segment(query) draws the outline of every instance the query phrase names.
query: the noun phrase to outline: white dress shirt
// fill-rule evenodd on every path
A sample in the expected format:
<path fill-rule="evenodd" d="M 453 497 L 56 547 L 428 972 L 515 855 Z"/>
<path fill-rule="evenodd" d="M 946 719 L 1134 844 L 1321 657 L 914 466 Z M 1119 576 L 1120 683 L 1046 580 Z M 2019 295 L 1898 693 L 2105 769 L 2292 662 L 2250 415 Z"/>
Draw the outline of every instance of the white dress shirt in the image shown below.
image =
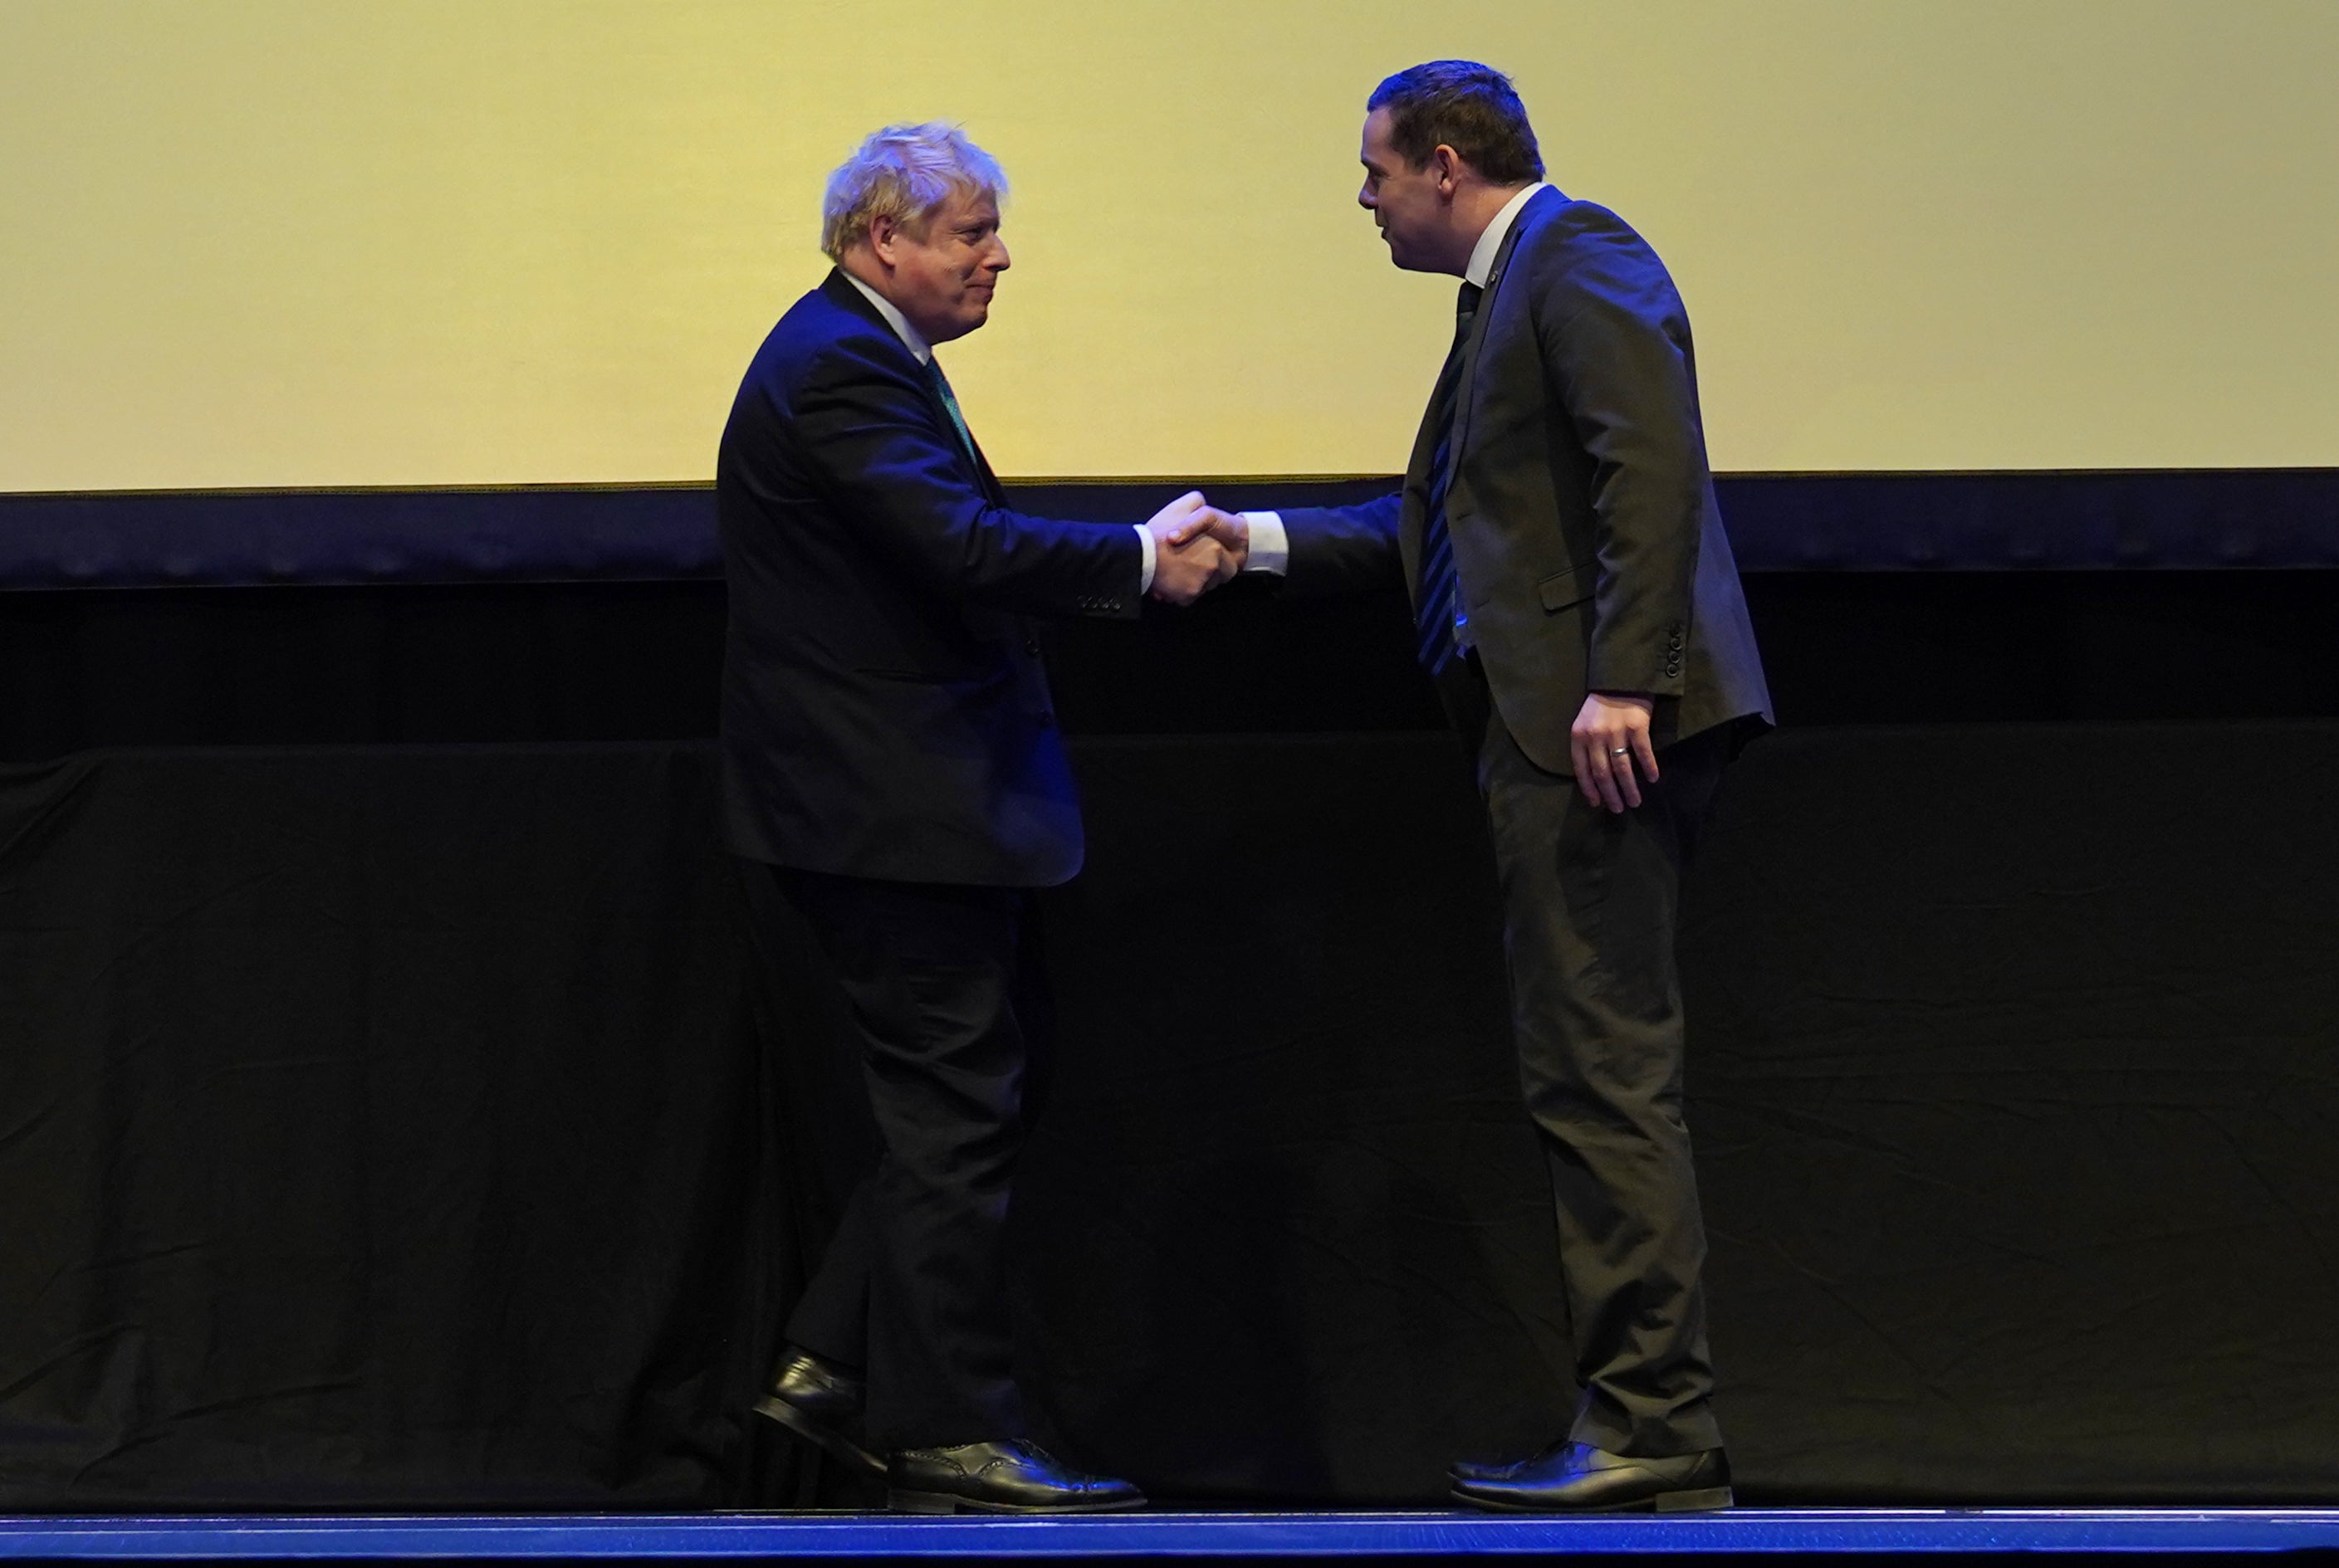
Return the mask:
<path fill-rule="evenodd" d="M 1482 290 L 1486 286 L 1495 259 L 1524 206 L 1537 192 L 1547 188 L 1547 182 L 1538 182 L 1523 188 L 1497 212 L 1478 239 L 1465 271 L 1465 280 Z"/>
<path fill-rule="evenodd" d="M 896 307 L 853 272 L 840 269 L 844 276 L 873 305 L 922 365 L 932 361 L 932 348 Z M 1143 525 L 1132 525 L 1140 541 L 1140 577 L 1138 591 L 1140 597 L 1150 590 L 1155 571 L 1156 555 L 1153 537 Z"/>
<path fill-rule="evenodd" d="M 1486 286 L 1495 259 L 1525 204 L 1548 184 L 1539 181 L 1520 190 L 1500 209 L 1479 236 L 1466 267 L 1465 281 L 1482 289 Z M 1245 571 L 1268 571 L 1281 576 L 1288 567 L 1288 537 L 1278 512 L 1243 512 L 1249 529 L 1249 546 Z"/>
<path fill-rule="evenodd" d="M 921 365 L 932 362 L 932 348 L 895 306 L 867 283 L 850 271 L 840 268 L 843 274 L 878 311 L 886 322 L 909 349 Z"/>

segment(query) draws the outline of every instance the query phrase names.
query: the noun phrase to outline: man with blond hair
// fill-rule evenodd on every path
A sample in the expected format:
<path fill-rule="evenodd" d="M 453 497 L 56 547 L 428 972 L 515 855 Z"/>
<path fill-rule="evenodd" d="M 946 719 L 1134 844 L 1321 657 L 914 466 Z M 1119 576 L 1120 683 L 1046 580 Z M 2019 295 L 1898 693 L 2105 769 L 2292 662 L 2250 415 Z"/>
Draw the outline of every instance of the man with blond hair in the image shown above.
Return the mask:
<path fill-rule="evenodd" d="M 878 131 L 830 178 L 822 238 L 835 268 L 778 321 L 748 368 L 721 441 L 716 491 L 731 606 L 722 698 L 726 839 L 734 852 L 764 866 L 819 940 L 843 985 L 882 1151 L 785 1327 L 787 1343 L 760 1412 L 885 1483 L 892 1507 L 920 1512 L 1095 1512 L 1142 1505 L 1133 1485 L 1070 1469 L 1031 1442 L 1012 1368 L 1002 1242 L 1024 1121 L 1027 1020 L 1015 993 L 1031 890 L 1068 881 L 1083 859 L 1080 814 L 1031 616 L 1135 616 L 1145 596 L 1186 604 L 1234 570 L 1214 539 L 1168 542 L 1179 522 L 1217 518 L 1192 493 L 1139 527 L 1052 520 L 1014 511 L 976 444 L 933 350 L 983 325 L 1010 256 L 1000 236 L 1001 170 L 957 129 L 932 123 Z"/>

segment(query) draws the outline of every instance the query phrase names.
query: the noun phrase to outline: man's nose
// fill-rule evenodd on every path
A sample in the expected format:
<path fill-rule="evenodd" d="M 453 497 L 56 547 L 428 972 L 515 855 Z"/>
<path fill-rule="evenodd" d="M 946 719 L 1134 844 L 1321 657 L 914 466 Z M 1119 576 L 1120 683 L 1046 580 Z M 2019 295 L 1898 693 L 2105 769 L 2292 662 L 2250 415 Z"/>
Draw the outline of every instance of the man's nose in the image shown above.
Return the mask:
<path fill-rule="evenodd" d="M 1368 211 L 1375 210 L 1376 204 L 1369 188 L 1366 186 L 1359 189 L 1357 199 L 1359 205 Z"/>
<path fill-rule="evenodd" d="M 992 254 L 989 264 L 992 270 L 1002 271 L 1012 266 L 1012 260 L 1007 248 L 1002 241 L 994 239 L 992 242 Z"/>

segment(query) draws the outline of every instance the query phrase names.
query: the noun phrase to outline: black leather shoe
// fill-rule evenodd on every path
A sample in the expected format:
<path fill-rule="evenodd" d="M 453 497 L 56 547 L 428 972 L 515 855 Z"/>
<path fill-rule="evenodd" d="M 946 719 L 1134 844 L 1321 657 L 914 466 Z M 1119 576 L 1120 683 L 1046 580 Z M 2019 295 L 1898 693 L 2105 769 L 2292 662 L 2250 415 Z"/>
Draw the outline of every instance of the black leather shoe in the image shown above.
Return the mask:
<path fill-rule="evenodd" d="M 1454 1499 L 1489 1511 L 1552 1513 L 1689 1512 L 1729 1508 L 1733 1503 L 1726 1455 L 1718 1448 L 1673 1457 L 1621 1456 L 1584 1443 L 1564 1442 L 1530 1459 L 1505 1465 L 1455 1464 L 1451 1471 Z"/>
<path fill-rule="evenodd" d="M 865 1445 L 863 1421 L 864 1389 L 864 1379 L 837 1364 L 791 1346 L 782 1356 L 767 1393 L 755 1404 L 755 1410 L 872 1479 L 884 1476 L 885 1462 Z"/>
<path fill-rule="evenodd" d="M 1027 1439 L 909 1450 L 893 1455 L 888 1468 L 888 1506 L 898 1512 L 946 1514 L 962 1511 L 1008 1514 L 1114 1512 L 1143 1507 L 1147 1500 L 1135 1486 L 1124 1481 L 1084 1474 L 1066 1466 Z"/>

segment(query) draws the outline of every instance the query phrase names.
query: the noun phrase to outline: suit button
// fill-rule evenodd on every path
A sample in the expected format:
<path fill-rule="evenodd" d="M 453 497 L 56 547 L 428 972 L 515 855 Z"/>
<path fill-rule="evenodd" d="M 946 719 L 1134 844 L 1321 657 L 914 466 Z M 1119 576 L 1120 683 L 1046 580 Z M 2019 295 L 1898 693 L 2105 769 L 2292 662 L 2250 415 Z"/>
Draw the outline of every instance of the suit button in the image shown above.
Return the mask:
<path fill-rule="evenodd" d="M 1028 655 L 1036 656 L 1041 652 L 1041 646 L 1036 637 L 1027 637 L 1023 645 L 1023 650 Z"/>

